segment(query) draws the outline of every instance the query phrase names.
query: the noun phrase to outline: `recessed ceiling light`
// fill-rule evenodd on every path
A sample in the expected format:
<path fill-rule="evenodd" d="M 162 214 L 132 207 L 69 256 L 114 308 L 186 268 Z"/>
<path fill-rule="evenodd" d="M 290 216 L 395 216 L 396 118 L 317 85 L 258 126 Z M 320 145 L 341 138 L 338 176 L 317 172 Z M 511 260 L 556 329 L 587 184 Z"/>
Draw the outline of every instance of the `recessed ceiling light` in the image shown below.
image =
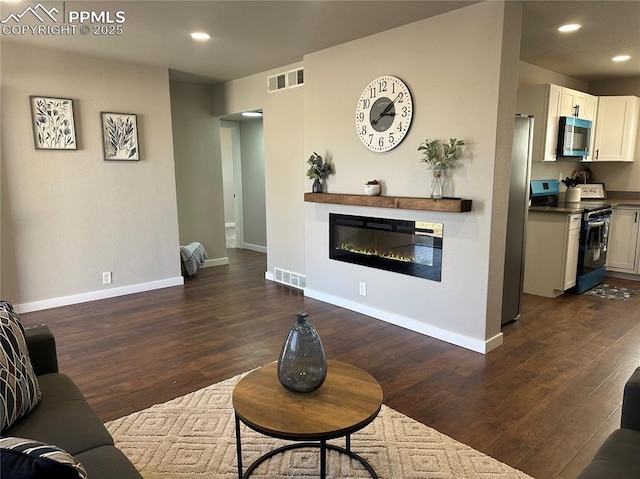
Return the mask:
<path fill-rule="evenodd" d="M 563 25 L 557 29 L 561 32 L 572 32 L 577 30 L 581 28 L 581 24 L 565 24 L 567 25 Z"/>
<path fill-rule="evenodd" d="M 630 55 L 620 55 L 612 58 L 612 61 L 617 62 L 622 62 L 627 61 L 631 58 Z"/>
<path fill-rule="evenodd" d="M 242 116 L 249 117 L 262 117 L 262 113 L 261 112 L 253 111 L 247 111 L 249 112 L 244 112 L 243 111 Z"/>
<path fill-rule="evenodd" d="M 194 32 L 190 34 L 192 35 L 191 36 L 194 40 L 203 41 L 210 39 L 212 37 L 208 34 L 203 32 Z"/>

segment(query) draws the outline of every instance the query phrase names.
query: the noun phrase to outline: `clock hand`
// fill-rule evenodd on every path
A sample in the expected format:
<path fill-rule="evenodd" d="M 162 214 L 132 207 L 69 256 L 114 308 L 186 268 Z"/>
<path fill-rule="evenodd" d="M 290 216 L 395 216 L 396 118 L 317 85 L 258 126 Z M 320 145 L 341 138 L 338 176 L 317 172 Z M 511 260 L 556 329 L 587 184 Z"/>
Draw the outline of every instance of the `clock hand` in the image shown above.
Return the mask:
<path fill-rule="evenodd" d="M 388 114 L 389 111 L 395 103 L 401 96 L 401 94 L 398 94 L 394 100 L 386 106 L 382 112 L 380 114 L 377 119 L 371 121 L 373 122 L 370 122 L 374 125 L 384 116 L 395 116 L 395 112 L 394 114 Z"/>

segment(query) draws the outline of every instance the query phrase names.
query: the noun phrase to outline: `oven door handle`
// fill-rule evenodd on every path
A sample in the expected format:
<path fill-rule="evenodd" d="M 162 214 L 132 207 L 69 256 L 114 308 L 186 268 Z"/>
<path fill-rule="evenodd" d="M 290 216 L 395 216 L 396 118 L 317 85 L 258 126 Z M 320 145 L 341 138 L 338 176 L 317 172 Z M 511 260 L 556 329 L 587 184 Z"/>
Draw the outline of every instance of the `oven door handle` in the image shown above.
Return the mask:
<path fill-rule="evenodd" d="M 587 226 L 589 227 L 587 228 L 603 226 L 605 223 L 605 221 L 598 221 L 596 222 L 588 222 Z"/>

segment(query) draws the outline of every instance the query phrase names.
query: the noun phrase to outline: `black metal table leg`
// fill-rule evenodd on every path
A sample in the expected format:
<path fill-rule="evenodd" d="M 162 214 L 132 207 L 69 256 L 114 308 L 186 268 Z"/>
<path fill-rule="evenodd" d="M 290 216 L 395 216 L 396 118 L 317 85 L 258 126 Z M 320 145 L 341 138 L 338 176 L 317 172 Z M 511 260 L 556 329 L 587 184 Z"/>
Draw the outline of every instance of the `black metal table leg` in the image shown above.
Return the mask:
<path fill-rule="evenodd" d="M 243 479 L 243 475 L 242 468 L 243 470 L 242 461 L 241 441 L 240 428 L 240 420 L 237 414 L 235 414 L 236 439 L 237 454 L 238 476 L 239 479 Z"/>
<path fill-rule="evenodd" d="M 350 444 L 351 444 L 350 438 L 350 434 L 347 434 L 345 438 L 345 443 L 346 441 L 345 448 L 346 450 L 350 452 L 351 452 L 351 448 Z"/>
<path fill-rule="evenodd" d="M 322 479 L 326 479 L 326 439 L 325 441 L 324 439 L 320 441 L 320 478 Z"/>

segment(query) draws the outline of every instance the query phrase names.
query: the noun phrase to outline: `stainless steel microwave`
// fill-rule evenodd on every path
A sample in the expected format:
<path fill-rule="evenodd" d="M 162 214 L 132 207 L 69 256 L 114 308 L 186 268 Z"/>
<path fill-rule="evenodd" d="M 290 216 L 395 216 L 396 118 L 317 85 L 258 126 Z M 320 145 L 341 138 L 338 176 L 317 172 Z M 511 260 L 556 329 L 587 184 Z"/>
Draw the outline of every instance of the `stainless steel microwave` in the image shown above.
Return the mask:
<path fill-rule="evenodd" d="M 574 117 L 560 116 L 558 135 L 557 154 L 558 158 L 565 157 L 582 157 L 586 159 L 590 154 L 590 142 L 592 131 L 592 121 Z"/>

